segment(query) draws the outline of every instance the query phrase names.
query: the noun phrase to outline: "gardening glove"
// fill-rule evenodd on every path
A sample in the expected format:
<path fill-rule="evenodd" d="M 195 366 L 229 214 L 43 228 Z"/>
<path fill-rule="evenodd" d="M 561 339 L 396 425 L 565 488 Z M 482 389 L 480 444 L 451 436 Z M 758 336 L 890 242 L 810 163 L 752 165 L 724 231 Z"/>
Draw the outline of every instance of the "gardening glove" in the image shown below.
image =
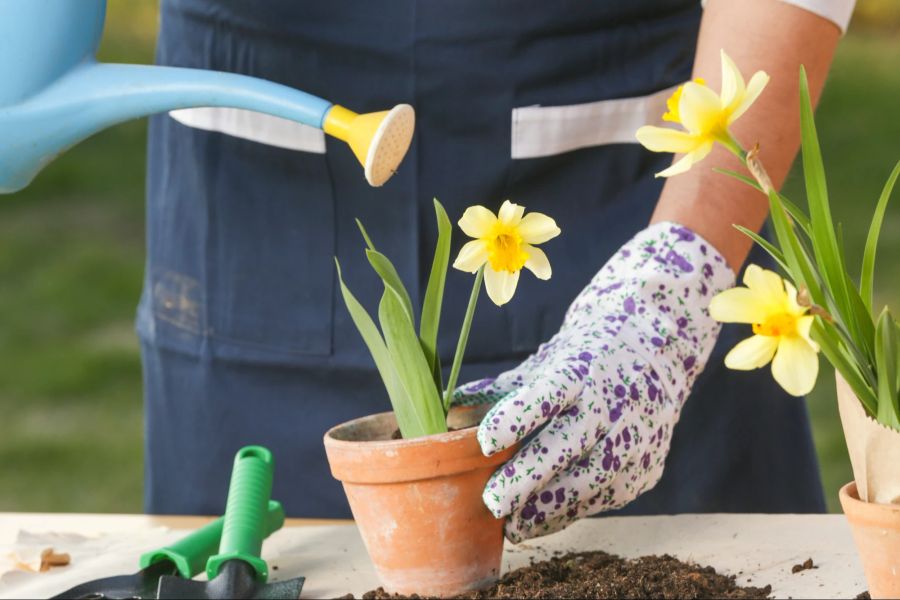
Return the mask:
<path fill-rule="evenodd" d="M 706 312 L 711 297 L 734 284 L 734 274 L 714 247 L 685 227 L 668 222 L 653 224 L 633 238 L 614 255 L 569 307 L 560 331 L 518 367 L 493 378 L 470 383 L 455 390 L 455 405 L 494 403 L 479 427 L 477 438 L 485 455 L 494 454 L 536 434 L 491 478 L 483 494 L 484 502 L 497 518 L 508 517 L 505 528 L 507 538 L 514 542 L 558 531 L 583 516 L 623 506 L 656 484 L 661 475 L 673 428 L 694 381 L 704 367 L 721 327 Z"/>

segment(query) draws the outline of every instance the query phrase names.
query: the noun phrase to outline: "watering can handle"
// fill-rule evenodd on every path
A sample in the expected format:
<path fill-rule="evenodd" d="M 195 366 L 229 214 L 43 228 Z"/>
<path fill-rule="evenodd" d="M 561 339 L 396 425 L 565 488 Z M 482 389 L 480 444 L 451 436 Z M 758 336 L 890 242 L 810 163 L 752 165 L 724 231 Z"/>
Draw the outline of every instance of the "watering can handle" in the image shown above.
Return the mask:
<path fill-rule="evenodd" d="M 143 554 L 140 559 L 140 567 L 144 569 L 160 561 L 168 560 L 175 564 L 180 576 L 186 579 L 190 579 L 204 570 L 209 557 L 217 552 L 219 547 L 224 523 L 224 517 L 220 517 L 172 544 Z M 270 499 L 265 524 L 265 537 L 269 536 L 283 526 L 285 516 L 283 508 L 279 502 Z"/>
<path fill-rule="evenodd" d="M 216 577 L 224 564 L 232 560 L 240 560 L 247 563 L 254 569 L 257 580 L 265 584 L 268 574 L 267 564 L 260 556 L 265 530 L 266 511 L 271 494 L 273 478 L 273 458 L 270 451 L 260 446 L 247 446 L 237 452 L 231 478 L 221 538 L 218 553 L 210 557 L 206 565 L 206 572 L 210 580 Z"/>

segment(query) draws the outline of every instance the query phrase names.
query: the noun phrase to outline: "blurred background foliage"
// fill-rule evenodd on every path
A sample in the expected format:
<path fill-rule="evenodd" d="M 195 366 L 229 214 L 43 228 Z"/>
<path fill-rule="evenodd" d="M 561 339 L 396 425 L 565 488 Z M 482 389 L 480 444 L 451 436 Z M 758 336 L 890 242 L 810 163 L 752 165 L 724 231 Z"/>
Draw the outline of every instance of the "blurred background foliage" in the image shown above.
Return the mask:
<path fill-rule="evenodd" d="M 57 511 L 140 512 L 142 492 L 142 398 L 139 349 L 133 330 L 134 311 L 140 293 L 143 262 L 145 120 L 127 123 L 101 133 L 53 162 L 27 190 L 0 200 L 0 391 L 0 511 Z M 859 264 L 868 222 L 883 183 L 900 154 L 900 120 L 896 109 L 900 91 L 900 0 L 859 0 L 853 25 L 840 48 L 817 115 L 836 218 L 843 223 L 850 264 Z M 110 0 L 107 25 L 100 54 L 102 60 L 151 63 L 157 24 L 157 0 Z M 808 400 L 829 508 L 837 511 L 836 489 L 852 477 L 840 430 L 830 369 L 825 368 L 816 390 Z M 879 302 L 900 310 L 897 259 L 900 254 L 900 202 L 895 197 L 884 225 L 876 284 Z M 795 168 L 785 191 L 793 199 L 803 198 L 801 178 Z"/>

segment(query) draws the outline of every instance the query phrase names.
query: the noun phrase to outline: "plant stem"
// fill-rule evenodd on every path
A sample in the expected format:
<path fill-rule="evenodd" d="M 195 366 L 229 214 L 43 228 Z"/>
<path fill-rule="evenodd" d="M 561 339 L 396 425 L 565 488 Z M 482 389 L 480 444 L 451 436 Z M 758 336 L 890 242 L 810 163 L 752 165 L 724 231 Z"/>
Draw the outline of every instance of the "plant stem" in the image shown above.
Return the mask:
<path fill-rule="evenodd" d="M 452 396 L 455 389 L 462 361 L 469 335 L 476 305 L 483 281 L 484 269 L 483 265 L 477 272 L 463 322 L 445 394 L 443 406 L 445 414 L 449 411 Z"/>
<path fill-rule="evenodd" d="M 747 153 L 740 144 L 727 131 L 726 134 L 717 137 L 717 141 L 736 156 L 743 162 L 745 162 L 747 157 Z"/>

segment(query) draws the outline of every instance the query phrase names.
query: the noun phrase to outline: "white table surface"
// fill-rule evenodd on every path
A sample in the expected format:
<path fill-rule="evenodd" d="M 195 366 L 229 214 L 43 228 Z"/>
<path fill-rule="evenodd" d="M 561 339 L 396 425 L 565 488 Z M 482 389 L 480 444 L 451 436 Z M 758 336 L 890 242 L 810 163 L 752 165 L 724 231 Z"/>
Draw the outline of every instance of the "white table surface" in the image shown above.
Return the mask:
<path fill-rule="evenodd" d="M 760 586 L 770 584 L 775 598 L 852 598 L 867 588 L 846 519 L 841 515 L 765 515 L 715 514 L 644 517 L 619 517 L 584 520 L 555 535 L 505 548 L 504 570 L 526 565 L 530 558 L 549 558 L 554 551 L 601 550 L 628 557 L 668 553 L 681 559 L 715 567 L 719 572 L 737 575 L 738 583 Z M 131 515 L 52 515 L 0 514 L 0 557 L 25 546 L 51 545 L 72 555 L 72 565 L 42 574 L 10 572 L 0 576 L 0 598 L 48 597 L 81 582 L 101 576 L 136 572 L 139 554 L 184 535 L 184 527 L 196 527 L 198 519 L 162 519 Z M 357 596 L 379 585 L 354 524 L 322 524 L 312 521 L 289 521 L 286 526 L 265 543 L 263 554 L 273 568 L 272 579 L 306 575 L 302 598 L 337 597 L 350 592 Z M 819 568 L 791 574 L 791 567 L 811 557 Z"/>

